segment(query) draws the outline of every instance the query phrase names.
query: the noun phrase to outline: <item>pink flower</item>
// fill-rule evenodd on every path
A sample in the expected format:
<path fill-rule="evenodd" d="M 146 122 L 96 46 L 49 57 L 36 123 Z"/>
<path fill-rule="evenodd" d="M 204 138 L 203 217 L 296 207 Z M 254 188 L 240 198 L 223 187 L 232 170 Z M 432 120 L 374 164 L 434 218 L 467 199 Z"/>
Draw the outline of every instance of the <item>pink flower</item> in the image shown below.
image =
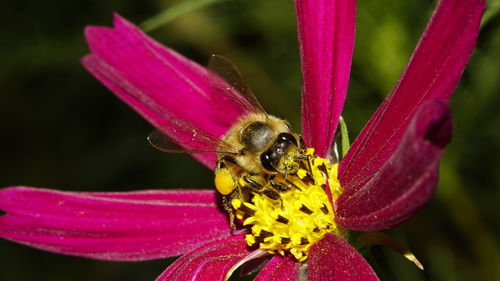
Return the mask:
<path fill-rule="evenodd" d="M 256 257 L 267 263 L 255 280 L 296 280 L 304 265 L 289 255 L 261 256 L 262 252 L 248 247 L 243 234 L 233 234 L 226 215 L 218 206 L 218 196 L 214 190 L 154 190 L 114 193 L 66 192 L 26 187 L 11 187 L 0 190 L 0 207 L 6 214 L 0 217 L 0 237 L 47 251 L 102 260 L 133 261 L 156 259 L 182 255 L 157 280 L 223 280 L 230 268 Z M 335 223 L 349 230 L 368 232 L 384 230 L 397 225 L 408 219 L 428 202 L 436 186 L 440 158 L 451 137 L 451 118 L 447 101 L 453 92 L 474 47 L 485 2 L 481 0 L 441 0 L 399 82 L 371 118 L 339 165 L 339 180 L 345 191 L 333 204 L 335 212 Z M 188 148 L 196 147 L 189 132 L 180 130 L 175 120 L 185 120 L 209 135 L 221 137 L 239 115 L 245 114 L 245 107 L 229 98 L 227 84 L 208 70 L 150 39 L 133 25 L 116 14 L 113 27 L 88 27 L 85 32 L 91 51 L 82 61 L 85 67 L 112 91 L 149 121 L 152 125 Z M 326 157 L 333 139 L 346 95 L 354 42 L 355 0 L 295 0 L 304 84 L 302 93 L 303 135 L 307 147 L 314 147 L 319 156 Z M 312 246 L 306 263 L 308 280 L 378 280 L 377 276 L 363 257 L 341 237 L 329 234 Z M 213 170 L 215 154 L 192 154 L 197 160 Z"/>

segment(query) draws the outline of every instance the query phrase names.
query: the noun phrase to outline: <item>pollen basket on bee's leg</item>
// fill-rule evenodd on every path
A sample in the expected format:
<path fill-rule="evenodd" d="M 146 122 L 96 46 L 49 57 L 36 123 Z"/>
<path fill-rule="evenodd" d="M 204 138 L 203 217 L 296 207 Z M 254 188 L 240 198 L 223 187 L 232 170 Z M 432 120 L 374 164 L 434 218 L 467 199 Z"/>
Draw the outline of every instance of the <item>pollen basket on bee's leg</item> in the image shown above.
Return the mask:
<path fill-rule="evenodd" d="M 236 217 L 244 220 L 243 224 L 251 228 L 251 233 L 246 235 L 246 240 L 249 246 L 256 246 L 272 254 L 278 254 L 285 255 L 288 251 L 299 261 L 305 261 L 311 246 L 323 238 L 326 233 L 331 233 L 342 236 L 346 235 L 345 230 L 335 224 L 332 205 L 325 190 L 328 185 L 334 201 L 342 193 L 342 189 L 337 179 L 337 164 L 330 164 L 328 160 L 315 156 L 313 149 L 307 149 L 304 159 L 298 160 L 300 168 L 292 174 L 277 176 L 272 180 L 293 186 L 290 190 L 280 193 L 280 198 L 276 200 L 270 198 L 264 194 L 255 193 L 247 202 L 240 198 L 231 201 Z"/>

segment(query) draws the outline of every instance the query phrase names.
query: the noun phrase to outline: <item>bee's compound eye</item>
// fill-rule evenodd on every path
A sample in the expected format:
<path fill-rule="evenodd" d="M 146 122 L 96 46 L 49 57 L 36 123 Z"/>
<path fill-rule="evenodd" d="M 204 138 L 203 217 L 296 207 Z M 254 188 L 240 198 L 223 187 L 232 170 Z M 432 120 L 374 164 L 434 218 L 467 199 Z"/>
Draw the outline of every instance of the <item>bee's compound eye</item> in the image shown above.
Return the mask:
<path fill-rule="evenodd" d="M 269 149 L 262 153 L 260 159 L 262 164 L 265 169 L 269 171 L 276 172 L 276 171 L 275 167 L 274 167 L 281 156 L 280 154 L 276 153 L 276 151 L 271 149 Z"/>
<path fill-rule="evenodd" d="M 253 151 L 257 151 L 262 149 L 269 145 L 272 140 L 274 134 L 271 128 L 267 124 L 260 122 L 255 122 L 250 124 L 243 129 L 241 133 L 241 143 L 246 147 L 244 148 Z"/>
<path fill-rule="evenodd" d="M 277 138 L 276 143 L 282 144 L 285 143 L 297 145 L 298 144 L 296 139 L 292 134 L 288 133 L 280 133 Z"/>

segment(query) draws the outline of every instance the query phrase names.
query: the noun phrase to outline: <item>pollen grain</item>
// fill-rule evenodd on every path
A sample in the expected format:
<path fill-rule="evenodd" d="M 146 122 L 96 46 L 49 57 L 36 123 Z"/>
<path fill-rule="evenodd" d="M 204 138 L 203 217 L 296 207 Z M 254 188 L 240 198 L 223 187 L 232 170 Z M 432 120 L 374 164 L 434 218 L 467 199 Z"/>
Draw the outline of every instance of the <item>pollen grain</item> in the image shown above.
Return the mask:
<path fill-rule="evenodd" d="M 337 179 L 338 164 L 330 164 L 328 160 L 315 156 L 313 149 L 307 149 L 306 158 L 300 160 L 300 168 L 295 174 L 287 175 L 286 180 L 283 176 L 279 176 L 274 180 L 291 182 L 295 188 L 285 192 L 280 192 L 280 199 L 274 200 L 263 194 L 255 193 L 247 203 L 241 199 L 234 199 L 231 203 L 238 219 L 243 219 L 243 224 L 251 228 L 251 233 L 246 235 L 246 240 L 249 246 L 257 246 L 271 254 L 278 254 L 285 255 L 288 251 L 299 261 L 305 261 L 311 246 L 323 238 L 326 233 L 332 233 L 338 235 L 344 235 L 345 230 L 334 224 L 334 215 L 331 203 L 324 188 L 329 186 L 334 201 L 342 193 L 342 189 Z"/>

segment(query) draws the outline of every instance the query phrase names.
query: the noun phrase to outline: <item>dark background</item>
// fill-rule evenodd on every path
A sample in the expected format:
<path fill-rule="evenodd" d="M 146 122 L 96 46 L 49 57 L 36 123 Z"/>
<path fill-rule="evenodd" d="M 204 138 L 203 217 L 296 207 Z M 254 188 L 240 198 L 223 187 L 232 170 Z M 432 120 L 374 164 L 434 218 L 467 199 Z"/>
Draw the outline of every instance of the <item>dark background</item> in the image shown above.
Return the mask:
<path fill-rule="evenodd" d="M 82 32 L 85 25 L 111 25 L 113 10 L 138 24 L 181 2 L 196 3 L 192 0 L 178 1 L 164 0 L 134 1 L 128 0 L 18 1 L 8 0 L 1 3 L 0 14 L 0 186 L 25 185 L 67 190 L 114 191 L 153 188 L 213 188 L 212 173 L 187 156 L 162 154 L 149 147 L 144 138 L 153 128 L 120 101 L 80 66 L 79 59 L 88 52 Z M 500 19 L 495 13 L 500 1 L 489 1 L 489 20 L 483 26 L 477 47 L 452 100 L 455 127 L 453 143 L 448 147 L 441 166 L 441 179 L 436 195 L 428 207 L 408 222 L 388 233 L 411 248 L 427 269 L 423 272 L 391 250 L 376 247 L 372 249 L 369 260 L 383 280 L 500 280 L 499 220 L 500 146 Z M 205 65 L 212 52 L 231 58 L 247 78 L 267 112 L 288 119 L 298 130 L 300 126 L 300 72 L 296 39 L 294 12 L 291 0 L 227 0 L 187 13 L 176 13 L 174 19 L 149 33 L 152 37 Z M 429 0 L 375 0 L 358 2 L 356 46 L 348 97 L 343 115 L 354 138 L 399 77 L 436 3 Z M 96 261 L 48 253 L 0 240 L 0 280 L 107 280 L 154 280 L 171 261 L 167 260 L 133 263 L 120 263 Z"/>

